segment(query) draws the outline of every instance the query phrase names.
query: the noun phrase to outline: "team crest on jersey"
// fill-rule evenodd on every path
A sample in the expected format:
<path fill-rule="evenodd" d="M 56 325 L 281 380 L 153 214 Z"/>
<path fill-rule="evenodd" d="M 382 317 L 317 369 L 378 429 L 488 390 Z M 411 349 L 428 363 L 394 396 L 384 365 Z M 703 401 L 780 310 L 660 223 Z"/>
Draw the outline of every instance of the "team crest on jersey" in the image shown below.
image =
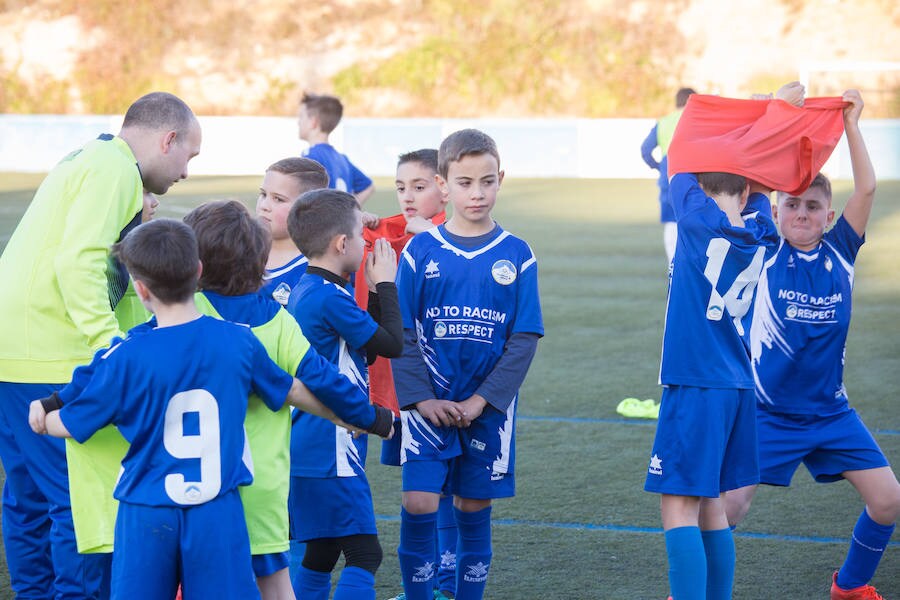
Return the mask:
<path fill-rule="evenodd" d="M 492 266 L 491 270 L 494 280 L 501 285 L 510 285 L 517 279 L 517 271 L 515 265 L 508 260 L 502 259 L 495 262 Z"/>
<path fill-rule="evenodd" d="M 465 581 L 470 582 L 483 582 L 487 579 L 490 563 L 486 564 L 480 561 L 478 563 L 471 565 L 467 565 L 467 571 L 464 576 Z"/>
<path fill-rule="evenodd" d="M 798 312 L 797 305 L 793 304 L 789 304 L 786 309 L 786 314 L 787 318 L 792 319 L 796 317 Z"/>
<path fill-rule="evenodd" d="M 438 268 L 438 263 L 431 259 L 426 266 L 424 275 L 426 279 L 430 279 L 435 278 L 440 276 L 440 272 Z"/>
<path fill-rule="evenodd" d="M 447 325 L 441 321 L 437 321 L 434 326 L 434 333 L 435 337 L 440 338 L 444 337 L 447 332 Z"/>
<path fill-rule="evenodd" d="M 291 289 L 286 283 L 282 282 L 274 289 L 272 293 L 272 297 L 281 305 L 286 306 L 290 297 Z"/>

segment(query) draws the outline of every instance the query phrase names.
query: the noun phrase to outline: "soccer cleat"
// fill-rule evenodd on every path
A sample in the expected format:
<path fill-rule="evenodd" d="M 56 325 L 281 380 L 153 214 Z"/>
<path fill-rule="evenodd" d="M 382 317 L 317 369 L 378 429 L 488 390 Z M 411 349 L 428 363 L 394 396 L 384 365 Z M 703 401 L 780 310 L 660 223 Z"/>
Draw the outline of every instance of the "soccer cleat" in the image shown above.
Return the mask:
<path fill-rule="evenodd" d="M 402 592 L 397 595 L 393 597 L 388 599 L 389 600 L 406 600 L 406 597 L 405 592 Z"/>
<path fill-rule="evenodd" d="M 434 590 L 433 595 L 433 600 L 453 600 L 447 596 L 442 592 L 438 590 Z M 401 593 L 394 597 L 387 600 L 406 600 L 406 596 L 404 592 Z"/>
<path fill-rule="evenodd" d="M 883 596 L 879 594 L 873 586 L 869 585 L 860 586 L 849 590 L 845 590 L 839 587 L 836 581 L 838 573 L 836 570 L 833 575 L 833 580 L 830 593 L 831 600 L 884 600 Z"/>

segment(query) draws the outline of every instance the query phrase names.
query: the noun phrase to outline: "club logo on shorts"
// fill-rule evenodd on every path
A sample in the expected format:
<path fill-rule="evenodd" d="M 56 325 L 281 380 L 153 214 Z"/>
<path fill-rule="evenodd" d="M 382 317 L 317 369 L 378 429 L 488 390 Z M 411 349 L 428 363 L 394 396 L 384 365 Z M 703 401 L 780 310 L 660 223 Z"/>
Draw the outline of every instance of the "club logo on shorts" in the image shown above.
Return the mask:
<path fill-rule="evenodd" d="M 659 455 L 655 454 L 651 457 L 648 472 L 648 473 L 654 475 L 663 475 L 662 463 L 662 459 L 657 456 Z"/>
<path fill-rule="evenodd" d="M 467 571 L 464 576 L 464 580 L 468 582 L 483 582 L 487 579 L 490 563 L 486 564 L 480 561 L 473 565 L 467 565 Z"/>
<path fill-rule="evenodd" d="M 480 451 L 484 451 L 486 447 L 486 443 L 473 438 L 470 443 L 470 447 L 471 447 L 476 450 Z"/>
<path fill-rule="evenodd" d="M 706 318 L 711 321 L 721 321 L 723 314 L 723 307 L 716 305 L 712 305 L 708 307 L 706 314 Z"/>
<path fill-rule="evenodd" d="M 792 319 L 796 317 L 798 312 L 798 307 L 794 304 L 789 304 L 786 309 L 786 314 L 787 318 Z"/>
<path fill-rule="evenodd" d="M 415 568 L 415 572 L 412 576 L 412 582 L 417 583 L 421 583 L 429 581 L 434 577 L 435 572 L 434 568 L 435 564 L 432 562 L 427 562 L 420 566 Z"/>
<path fill-rule="evenodd" d="M 440 338 L 444 337 L 447 332 L 447 325 L 441 321 L 437 321 L 434 326 L 434 333 L 435 337 Z"/>
<path fill-rule="evenodd" d="M 512 262 L 502 259 L 495 262 L 492 266 L 491 270 L 494 280 L 501 285 L 510 285 L 517 279 L 517 271 L 515 266 Z"/>

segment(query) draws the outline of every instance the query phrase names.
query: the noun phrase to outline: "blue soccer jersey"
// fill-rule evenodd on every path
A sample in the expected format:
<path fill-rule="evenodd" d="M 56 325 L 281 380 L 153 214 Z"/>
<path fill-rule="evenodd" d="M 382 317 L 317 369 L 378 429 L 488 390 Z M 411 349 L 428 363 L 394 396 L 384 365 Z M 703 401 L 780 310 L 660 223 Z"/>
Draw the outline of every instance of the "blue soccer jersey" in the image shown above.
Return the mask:
<path fill-rule="evenodd" d="M 365 346 L 376 332 L 378 325 L 369 314 L 357 306 L 350 283 L 319 268 L 310 268 L 293 291 L 287 309 L 294 315 L 309 342 L 326 360 L 335 365 L 363 394 L 368 395 L 367 367 Z M 317 416 L 300 413 L 293 425 L 291 439 L 291 475 L 298 477 L 351 477 L 363 474 L 366 458 L 367 436 L 359 436 L 356 440 L 343 428 Z"/>
<path fill-rule="evenodd" d="M 115 423 L 130 445 L 114 495 L 119 501 L 150 506 L 181 506 L 201 504 L 252 480 L 252 464 L 246 451 L 246 438 L 243 426 L 249 392 L 255 391 L 272 411 L 281 408 L 292 385 L 292 378 L 274 364 L 249 328 L 205 316 L 177 326 L 157 328 L 129 338 L 109 350 L 99 362 L 89 383 L 78 397 L 64 405 L 59 416 L 75 440 L 82 442 L 106 424 Z"/>
<path fill-rule="evenodd" d="M 677 218 L 679 233 L 670 279 L 660 376 L 661 384 L 714 388 L 753 389 L 753 379 L 749 357 L 749 315 L 767 249 L 774 246 L 778 238 L 767 197 L 761 194 L 752 194 L 744 213 L 745 227 L 734 227 L 714 200 L 706 195 L 693 174 L 676 174 L 670 181 L 670 195 Z"/>
<path fill-rule="evenodd" d="M 842 216 L 815 249 L 804 253 L 783 240 L 774 256 L 767 261 L 760 283 L 751 330 L 751 354 L 758 403 L 764 408 L 780 413 L 831 415 L 847 409 L 848 401 L 843 382 L 844 351 L 851 317 L 851 295 L 854 277 L 854 263 L 859 249 L 864 241 Z"/>
<path fill-rule="evenodd" d="M 302 254 L 277 269 L 266 269 L 263 278 L 263 284 L 259 291 L 261 295 L 272 298 L 283 306 L 287 305 L 291 292 L 306 271 L 308 259 Z"/>
<path fill-rule="evenodd" d="M 507 341 L 513 333 L 530 333 L 543 335 L 543 324 L 539 298 L 536 259 L 528 244 L 497 226 L 492 237 L 481 246 L 473 249 L 464 249 L 449 241 L 445 234 L 445 226 L 441 225 L 411 239 L 400 257 L 397 280 L 404 329 L 416 331 L 420 350 L 427 366 L 435 398 L 459 401 L 468 399 L 489 375 L 503 353 Z"/>
<path fill-rule="evenodd" d="M 355 194 L 361 192 L 372 185 L 372 180 L 367 176 L 350 161 L 347 156 L 339 152 L 332 146 L 326 143 L 320 143 L 312 146 L 304 152 L 304 156 L 322 164 L 328 173 L 330 188 Z"/>

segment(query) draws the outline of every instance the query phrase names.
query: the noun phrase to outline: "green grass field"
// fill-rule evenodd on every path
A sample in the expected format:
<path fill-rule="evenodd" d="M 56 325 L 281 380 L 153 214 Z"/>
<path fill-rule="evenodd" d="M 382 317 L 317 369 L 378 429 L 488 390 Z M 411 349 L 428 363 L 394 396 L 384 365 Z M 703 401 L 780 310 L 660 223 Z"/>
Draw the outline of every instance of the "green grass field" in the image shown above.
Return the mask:
<path fill-rule="evenodd" d="M 503 226 L 529 241 L 538 256 L 546 333 L 523 390 L 518 431 L 517 496 L 494 505 L 494 560 L 486 598 L 562 598 L 611 600 L 664 599 L 667 594 L 667 568 L 656 496 L 641 491 L 654 431 L 654 422 L 622 420 L 614 411 L 622 397 L 659 398 L 657 382 L 666 286 L 666 271 L 653 181 L 583 180 L 507 180 L 494 215 Z M 743 600 L 828 598 L 831 574 L 844 560 L 846 542 L 862 506 L 854 490 L 846 482 L 819 486 L 801 468 L 790 489 L 762 488 L 736 539 L 738 560 L 734 598 Z M 900 462 L 900 416 L 895 399 L 900 385 L 900 206 L 900 182 L 881 183 L 866 245 L 858 261 L 853 322 L 847 352 L 846 382 L 852 401 L 895 466 Z M 371 442 L 369 469 L 385 558 L 378 575 L 378 598 L 386 598 L 398 592 L 399 469 L 378 465 L 379 442 Z M 179 217 L 204 200 L 231 196 L 252 204 L 260 178 L 197 178 L 176 185 L 162 200 L 158 215 Z M 4 245 L 41 177 L 7 174 L 0 177 L 0 246 Z M 887 598 L 900 598 L 900 533 L 896 534 L 873 582 Z M 369 209 L 380 214 L 396 213 L 391 181 L 381 180 Z M 849 196 L 848 182 L 836 182 L 835 198 Z M 5 568 L 0 574 L 0 596 L 9 591 Z"/>

